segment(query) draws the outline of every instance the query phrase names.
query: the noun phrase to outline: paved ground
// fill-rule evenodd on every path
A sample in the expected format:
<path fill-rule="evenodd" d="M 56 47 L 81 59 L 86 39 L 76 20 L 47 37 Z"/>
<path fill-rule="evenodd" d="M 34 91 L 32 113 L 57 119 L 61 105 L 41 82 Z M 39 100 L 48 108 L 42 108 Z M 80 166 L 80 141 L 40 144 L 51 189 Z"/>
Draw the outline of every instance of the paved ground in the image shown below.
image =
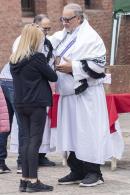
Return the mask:
<path fill-rule="evenodd" d="M 123 134 L 125 142 L 125 149 L 124 154 L 122 160 L 118 162 L 118 166 L 117 170 L 112 172 L 110 169 L 110 162 L 107 162 L 105 166 L 102 167 L 103 177 L 104 175 L 105 182 L 104 184 L 96 187 L 86 188 L 79 187 L 78 185 L 64 186 L 58 185 L 57 183 L 57 179 L 62 176 L 69 172 L 68 168 L 62 166 L 62 159 L 60 155 L 54 153 L 50 155 L 49 154 L 49 158 L 53 160 L 57 163 L 57 166 L 52 168 L 40 168 L 39 171 L 39 178 L 44 182 L 48 184 L 50 184 L 54 186 L 54 191 L 52 192 L 48 192 L 36 193 L 34 194 L 41 195 L 39 194 L 52 195 L 85 195 L 89 194 L 94 195 L 130 195 L 130 119 L 130 114 L 124 114 L 126 115 L 121 115 L 120 119 L 121 123 L 121 126 L 123 130 Z M 9 153 L 9 155 L 7 161 L 8 166 L 11 168 L 12 172 L 13 173 L 0 175 L 0 195 L 14 195 L 22 194 L 18 192 L 19 181 L 20 177 L 21 176 L 16 174 L 16 155 Z"/>

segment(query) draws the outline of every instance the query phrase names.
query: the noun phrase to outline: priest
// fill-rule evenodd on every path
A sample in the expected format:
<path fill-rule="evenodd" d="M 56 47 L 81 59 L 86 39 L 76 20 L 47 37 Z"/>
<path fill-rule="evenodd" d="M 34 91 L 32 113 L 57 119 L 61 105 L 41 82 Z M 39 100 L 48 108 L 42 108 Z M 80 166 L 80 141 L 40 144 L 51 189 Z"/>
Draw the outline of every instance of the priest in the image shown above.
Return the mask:
<path fill-rule="evenodd" d="M 56 63 L 56 69 L 58 74 L 57 91 L 60 95 L 58 107 L 57 144 L 57 151 L 67 151 L 69 154 L 67 161 L 68 165 L 70 168 L 70 174 L 58 180 L 59 184 L 66 184 L 81 183 L 78 185 L 87 187 L 105 183 L 99 166 L 112 156 L 112 150 L 110 142 L 110 138 L 108 116 L 106 101 L 103 85 L 103 80 L 105 76 L 106 50 L 103 41 L 96 31 L 92 28 L 86 18 L 80 5 L 74 3 L 70 3 L 65 6 L 63 10 L 63 14 L 60 19 L 64 27 L 62 31 L 57 32 L 49 38 L 53 46 L 55 56 L 61 61 Z"/>

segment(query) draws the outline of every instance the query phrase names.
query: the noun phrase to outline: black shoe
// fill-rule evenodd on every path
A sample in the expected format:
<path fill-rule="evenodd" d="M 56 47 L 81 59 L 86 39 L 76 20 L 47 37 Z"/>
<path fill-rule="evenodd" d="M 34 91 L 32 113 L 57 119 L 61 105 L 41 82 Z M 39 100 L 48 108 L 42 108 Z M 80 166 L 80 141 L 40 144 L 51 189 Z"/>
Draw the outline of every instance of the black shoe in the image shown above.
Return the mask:
<path fill-rule="evenodd" d="M 90 187 L 95 186 L 101 184 L 105 183 L 104 182 L 104 180 L 102 176 L 97 174 L 98 173 L 88 173 L 82 181 L 81 180 L 80 186 L 83 187 Z"/>
<path fill-rule="evenodd" d="M 20 180 L 19 191 L 22 192 L 26 192 L 27 185 L 28 181 L 22 180 Z"/>
<path fill-rule="evenodd" d="M 55 162 L 51 161 L 46 157 L 39 157 L 39 166 L 46 166 L 51 167 L 56 165 Z"/>
<path fill-rule="evenodd" d="M 78 183 L 79 184 L 83 178 L 83 176 L 80 176 L 72 172 L 69 172 L 71 173 L 62 178 L 58 180 L 59 184 L 67 185 L 68 184 L 77 184 Z"/>
<path fill-rule="evenodd" d="M 0 174 L 9 173 L 12 171 L 7 167 L 8 166 L 4 163 L 0 164 Z"/>
<path fill-rule="evenodd" d="M 22 174 L 22 168 L 21 164 L 18 164 L 17 167 L 17 174 Z"/>
<path fill-rule="evenodd" d="M 30 180 L 27 184 L 26 192 L 31 192 L 29 193 L 34 192 L 44 192 L 53 191 L 53 186 L 48 185 L 41 183 L 39 180 L 35 183 L 31 183 Z"/>

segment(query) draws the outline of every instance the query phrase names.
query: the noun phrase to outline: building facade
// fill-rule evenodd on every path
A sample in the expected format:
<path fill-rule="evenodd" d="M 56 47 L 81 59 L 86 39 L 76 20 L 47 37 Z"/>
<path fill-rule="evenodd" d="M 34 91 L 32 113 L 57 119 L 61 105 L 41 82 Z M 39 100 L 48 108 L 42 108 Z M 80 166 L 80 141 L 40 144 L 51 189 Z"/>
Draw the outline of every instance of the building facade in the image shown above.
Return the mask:
<path fill-rule="evenodd" d="M 100 35 L 103 39 L 105 43 L 107 50 L 107 64 L 109 64 L 110 58 L 111 39 L 112 31 L 112 22 L 113 12 L 112 14 L 113 6 L 113 0 L 52 0 L 10 0 L 0 0 L 0 22 L 1 26 L 0 35 L 0 68 L 8 61 L 11 51 L 12 45 L 16 37 L 20 34 L 22 27 L 25 23 L 32 22 L 33 18 L 36 14 L 46 13 L 52 21 L 52 29 L 53 29 L 52 33 L 62 28 L 61 24 L 59 19 L 62 14 L 62 10 L 64 5 L 71 2 L 80 4 L 84 9 L 89 21 L 93 27 Z M 130 20 L 130 16 L 125 16 L 122 21 L 119 41 L 119 45 L 117 53 L 118 58 L 116 64 L 129 64 L 130 56 Z"/>

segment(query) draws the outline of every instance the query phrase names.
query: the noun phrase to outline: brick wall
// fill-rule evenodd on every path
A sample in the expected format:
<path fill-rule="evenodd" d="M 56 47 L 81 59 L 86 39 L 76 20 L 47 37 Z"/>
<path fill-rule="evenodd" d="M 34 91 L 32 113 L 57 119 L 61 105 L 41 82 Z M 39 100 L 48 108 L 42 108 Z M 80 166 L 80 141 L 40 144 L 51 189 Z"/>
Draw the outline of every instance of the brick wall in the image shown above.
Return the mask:
<path fill-rule="evenodd" d="M 126 16 L 125 21 L 126 22 L 125 27 L 125 33 L 126 31 L 125 36 L 125 48 L 126 48 L 125 52 L 126 60 L 126 64 L 130 64 L 130 16 Z"/>
<path fill-rule="evenodd" d="M 21 28 L 21 8 L 20 1 L 16 0 L 5 0 L 7 1 L 0 0 L 0 36 L 0 67 L 1 67 L 9 60 L 10 52 L 11 54 L 11 49 L 13 42 L 17 36 L 20 32 Z"/>
<path fill-rule="evenodd" d="M 107 11 L 110 11 L 111 12 L 113 8 L 113 0 L 102 0 L 101 4 L 102 4 L 102 8 Z M 99 0 L 95 0 L 97 1 Z M 100 1 L 101 1 L 101 0 L 100 0 Z"/>
<path fill-rule="evenodd" d="M 123 16 L 122 18 L 120 30 L 119 39 L 118 47 L 117 52 L 117 59 L 116 64 L 130 64 L 130 16 Z"/>
<path fill-rule="evenodd" d="M 53 32 L 57 31 L 57 30 L 61 29 L 62 26 L 59 19 L 60 19 L 60 17 L 62 14 L 62 9 L 65 2 L 63 1 L 65 0 L 56 0 L 50 1 L 52 0 L 47 0 L 47 11 L 48 15 L 52 22 L 52 26 Z"/>
<path fill-rule="evenodd" d="M 102 0 L 91 0 L 90 3 L 90 9 L 102 9 Z"/>
<path fill-rule="evenodd" d="M 43 13 L 45 13 L 43 14 L 47 13 L 47 0 L 34 0 L 34 5 L 35 15 Z"/>
<path fill-rule="evenodd" d="M 112 9 L 112 4 L 113 0 L 90 0 L 90 7 L 88 8 L 93 9 L 101 9 L 99 10 L 104 9 L 108 11 L 111 11 Z"/>
<path fill-rule="evenodd" d="M 84 0 L 66 0 L 66 3 L 75 3 L 79 4 L 84 8 L 85 5 Z"/>

